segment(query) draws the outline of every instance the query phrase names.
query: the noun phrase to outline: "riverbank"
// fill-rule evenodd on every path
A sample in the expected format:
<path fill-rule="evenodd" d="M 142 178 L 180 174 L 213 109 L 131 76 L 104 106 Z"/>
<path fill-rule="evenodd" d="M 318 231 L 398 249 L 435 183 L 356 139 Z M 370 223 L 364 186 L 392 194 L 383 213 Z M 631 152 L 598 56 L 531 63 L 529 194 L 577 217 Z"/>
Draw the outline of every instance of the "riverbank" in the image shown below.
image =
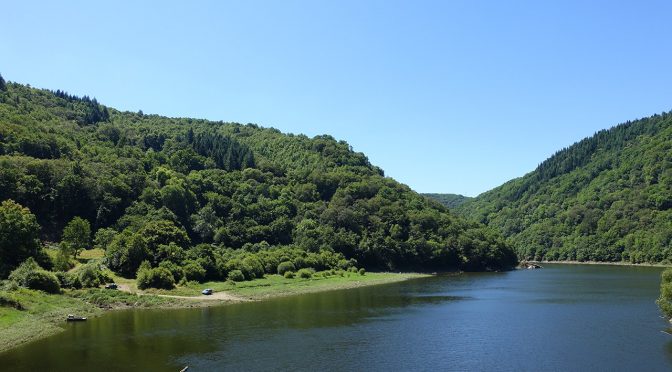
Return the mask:
<path fill-rule="evenodd" d="M 619 262 L 612 262 L 590 261 L 527 261 L 527 262 L 539 264 L 569 264 L 592 265 L 601 265 L 624 266 L 628 266 L 651 267 L 672 267 L 672 265 L 666 264 L 645 263 L 641 263 Z"/>
<path fill-rule="evenodd" d="M 50 295 L 43 292 L 20 288 L 13 290 L 0 290 L 0 353 L 29 342 L 47 337 L 63 331 L 67 314 L 74 314 L 91 318 L 98 316 L 110 310 L 134 308 L 180 308 L 218 306 L 244 301 L 259 301 L 272 298 L 390 283 L 430 276 L 426 274 L 406 273 L 368 273 L 361 275 L 354 273 L 348 273 L 343 276 L 316 277 L 308 279 L 287 279 L 279 275 L 268 275 L 264 278 L 246 282 L 211 282 L 199 284 L 194 283 L 168 291 L 139 291 L 129 280 L 122 284 L 126 291 L 118 291 L 101 289 L 67 290 L 57 295 Z M 204 288 L 212 288 L 216 293 L 212 296 L 204 296 L 199 293 Z"/>

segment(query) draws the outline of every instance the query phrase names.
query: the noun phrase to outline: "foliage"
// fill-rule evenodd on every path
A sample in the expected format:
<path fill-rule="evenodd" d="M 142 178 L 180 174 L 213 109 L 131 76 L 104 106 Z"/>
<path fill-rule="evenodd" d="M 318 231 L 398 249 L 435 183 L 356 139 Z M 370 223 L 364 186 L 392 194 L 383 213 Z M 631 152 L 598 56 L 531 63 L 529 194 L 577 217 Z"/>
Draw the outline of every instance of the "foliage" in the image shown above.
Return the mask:
<path fill-rule="evenodd" d="M 184 268 L 184 272 L 185 278 L 189 281 L 203 282 L 206 278 L 207 271 L 197 262 L 198 261 L 190 260 L 185 263 Z"/>
<path fill-rule="evenodd" d="M 429 193 L 421 194 L 440 203 L 448 208 L 456 208 L 470 200 L 474 199 L 473 198 L 457 194 L 451 194 Z"/>
<path fill-rule="evenodd" d="M 286 271 L 283 273 L 283 277 L 289 279 L 291 279 L 295 277 L 295 273 L 292 271 Z"/>
<path fill-rule="evenodd" d="M 30 257 L 38 256 L 39 248 L 38 236 L 40 227 L 37 222 L 35 216 L 26 208 L 11 200 L 5 200 L 0 205 L 0 278 L 5 278 L 9 273 L 13 269 L 23 261 Z"/>
<path fill-rule="evenodd" d="M 26 287 L 30 289 L 39 290 L 49 293 L 53 294 L 60 293 L 60 284 L 58 278 L 51 272 L 43 270 L 39 270 L 35 271 L 31 271 L 25 278 Z"/>
<path fill-rule="evenodd" d="M 82 284 L 77 273 L 58 271 L 54 273 L 58 279 L 60 284 L 61 288 L 78 289 L 82 289 Z"/>
<path fill-rule="evenodd" d="M 171 272 L 167 268 L 163 267 L 149 268 L 146 264 L 145 267 L 141 267 L 138 271 L 137 276 L 137 284 L 140 289 L 154 288 L 165 289 L 172 289 L 175 285 L 175 280 Z"/>
<path fill-rule="evenodd" d="M 79 217 L 75 217 L 64 228 L 62 236 L 62 241 L 72 252 L 73 257 L 77 257 L 82 250 L 91 248 L 91 230 L 89 222 Z"/>
<path fill-rule="evenodd" d="M 238 269 L 247 280 L 276 272 L 279 264 L 288 261 L 298 269 L 312 267 L 318 270 L 356 266 L 382 270 L 503 270 L 516 264 L 511 247 L 493 230 L 461 218 L 390 178 L 347 144 L 326 135 L 312 137 L 282 134 L 277 129 L 185 118 L 172 118 L 119 111 L 102 106 L 94 99 L 7 83 L 5 91 L 0 92 L 0 200 L 12 199 L 31 209 L 42 228 L 41 239 L 56 241 L 67 222 L 77 218 L 90 222 L 96 246 L 105 249 L 105 264 L 114 271 L 128 277 L 135 276 L 141 262 L 148 261 L 151 271 L 167 261 L 185 269 L 189 263 L 195 279 L 205 270 L 204 280 L 223 280 Z M 38 252 L 29 251 L 12 265 Z"/>
<path fill-rule="evenodd" d="M 60 284 L 58 278 L 52 273 L 42 269 L 32 257 L 26 260 L 20 265 L 10 274 L 9 279 L 14 282 L 23 287 L 36 290 L 41 290 L 50 293 L 60 293 Z"/>
<path fill-rule="evenodd" d="M 61 243 L 55 257 L 54 262 L 54 270 L 59 271 L 67 271 L 71 269 L 74 265 L 71 259 L 71 251 L 66 243 Z"/>
<path fill-rule="evenodd" d="M 299 270 L 298 269 L 297 276 L 300 278 L 308 279 L 312 277 L 315 273 L 315 270 L 312 268 L 304 268 Z"/>
<path fill-rule="evenodd" d="M 663 114 L 625 123 L 596 134 L 560 151 L 539 165 L 535 171 L 483 194 L 456 209 L 464 215 L 499 229 L 517 249 L 519 258 L 530 260 L 624 261 L 632 263 L 672 263 L 672 113 Z"/>
<path fill-rule="evenodd" d="M 228 276 L 228 280 L 230 280 L 236 282 L 240 282 L 245 280 L 245 277 L 242 271 L 237 269 L 229 272 Z"/>
<path fill-rule="evenodd" d="M 662 272 L 661 277 L 660 292 L 660 296 L 656 302 L 664 315 L 668 320 L 672 320 L 672 268 L 669 268 Z"/>
<path fill-rule="evenodd" d="M 291 261 L 285 261 L 280 263 L 277 267 L 277 273 L 281 275 L 283 275 L 287 272 L 289 271 L 293 272 L 297 270 L 296 269 L 294 265 Z"/>
<path fill-rule="evenodd" d="M 110 277 L 104 272 L 98 263 L 94 262 L 82 266 L 77 269 L 76 273 L 80 286 L 84 288 L 93 288 L 98 287 L 104 284 L 112 281 Z"/>
<path fill-rule="evenodd" d="M 364 268 L 360 268 L 358 271 L 359 275 L 363 275 L 361 276 L 365 275 L 366 271 Z"/>

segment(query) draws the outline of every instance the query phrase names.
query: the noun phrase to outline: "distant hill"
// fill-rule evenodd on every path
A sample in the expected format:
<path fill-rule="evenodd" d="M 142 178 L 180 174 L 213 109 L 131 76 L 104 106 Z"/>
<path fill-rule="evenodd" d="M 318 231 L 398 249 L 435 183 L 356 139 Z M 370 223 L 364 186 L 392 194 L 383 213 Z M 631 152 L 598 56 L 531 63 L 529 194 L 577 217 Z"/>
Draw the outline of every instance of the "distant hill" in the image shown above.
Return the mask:
<path fill-rule="evenodd" d="M 672 258 L 672 114 L 666 113 L 622 124 L 596 134 L 560 151 L 540 164 L 536 170 L 522 177 L 511 181 L 459 206 L 457 212 L 501 230 L 515 246 L 520 257 L 525 259 L 619 261 L 640 262 L 670 262 Z"/>
<path fill-rule="evenodd" d="M 459 206 L 472 199 L 473 198 L 457 194 L 449 194 L 429 193 L 425 193 L 421 194 L 427 197 L 437 201 L 443 205 L 449 208 L 454 208 Z"/>
<path fill-rule="evenodd" d="M 90 222 L 96 246 L 106 249 L 106 262 L 113 270 L 133 276 L 142 261 L 147 261 L 154 267 L 171 260 L 174 271 L 187 264 L 210 279 L 226 279 L 229 272 L 240 270 L 248 278 L 275 272 L 279 262 L 290 261 L 295 268 L 333 269 L 354 266 L 387 270 L 498 270 L 515 266 L 516 257 L 499 232 L 463 219 L 388 177 L 362 153 L 354 152 L 348 144 L 326 135 L 312 137 L 280 133 L 277 129 L 188 118 L 173 118 L 114 110 L 92 99 L 3 81 L 0 76 L 0 201 L 11 199 L 36 215 L 41 240 L 60 241 L 62 228 L 76 216 Z M 12 259 L 0 266 L 0 278 L 25 258 L 12 246 L 6 252 L 0 248 L 0 265 L 5 253 Z"/>

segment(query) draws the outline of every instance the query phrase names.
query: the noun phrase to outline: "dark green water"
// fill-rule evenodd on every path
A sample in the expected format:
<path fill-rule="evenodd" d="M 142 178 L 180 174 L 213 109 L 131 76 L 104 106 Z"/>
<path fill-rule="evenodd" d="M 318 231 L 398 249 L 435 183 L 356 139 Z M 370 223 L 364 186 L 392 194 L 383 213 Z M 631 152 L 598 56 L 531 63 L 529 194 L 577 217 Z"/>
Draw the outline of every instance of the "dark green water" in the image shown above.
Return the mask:
<path fill-rule="evenodd" d="M 547 265 L 546 269 L 422 279 L 402 283 L 213 308 L 163 311 L 141 310 L 114 312 L 84 323 L 69 324 L 66 332 L 0 355 L 0 369 L 10 371 L 127 371 L 178 370 L 188 364 L 190 371 L 237 370 L 376 370 L 387 371 L 410 370 L 621 371 L 672 371 L 672 336 L 662 333 L 668 325 L 659 315 L 655 303 L 661 269 L 605 266 Z"/>

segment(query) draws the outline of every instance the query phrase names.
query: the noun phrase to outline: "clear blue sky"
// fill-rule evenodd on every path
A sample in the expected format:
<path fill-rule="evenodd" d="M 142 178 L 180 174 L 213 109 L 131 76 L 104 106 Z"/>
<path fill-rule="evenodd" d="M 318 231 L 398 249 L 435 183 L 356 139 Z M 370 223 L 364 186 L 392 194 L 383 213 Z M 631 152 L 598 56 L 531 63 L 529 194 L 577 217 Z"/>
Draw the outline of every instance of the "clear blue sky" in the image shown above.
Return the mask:
<path fill-rule="evenodd" d="M 345 140 L 396 179 L 421 192 L 451 192 L 473 196 L 526 173 L 557 150 L 597 131 L 624 121 L 672 109 L 672 2 L 668 1 L 331 1 L 182 1 L 168 2 L 112 1 L 50 2 L 21 0 L 3 3 L 0 39 L 0 73 L 8 80 L 95 97 L 102 103 L 123 110 L 259 124 L 309 136 L 326 133 Z"/>

